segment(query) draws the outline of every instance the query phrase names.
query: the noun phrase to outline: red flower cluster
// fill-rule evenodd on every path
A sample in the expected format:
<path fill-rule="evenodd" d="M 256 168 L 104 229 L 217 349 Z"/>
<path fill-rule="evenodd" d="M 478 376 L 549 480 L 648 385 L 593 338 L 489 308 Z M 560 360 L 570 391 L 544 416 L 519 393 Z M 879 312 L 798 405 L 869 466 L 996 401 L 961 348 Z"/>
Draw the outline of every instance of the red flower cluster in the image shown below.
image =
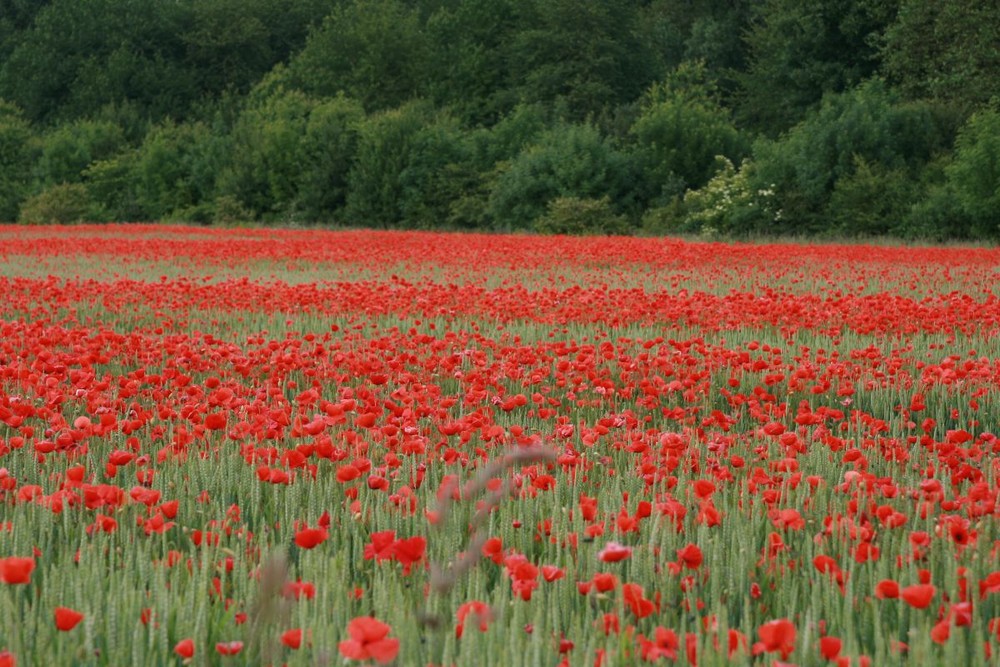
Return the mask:
<path fill-rule="evenodd" d="M 887 652 L 871 636 L 923 642 L 913 656 L 941 658 L 961 641 L 965 656 L 993 655 L 998 649 L 1000 443 L 989 417 L 1000 410 L 1000 370 L 992 341 L 1000 331 L 1000 300 L 992 291 L 1000 250 L 787 245 L 739 246 L 667 240 L 456 236 L 440 234 L 81 226 L 53 231 L 0 227 L 3 257 L 31 268 L 0 280 L 0 476 L 0 549 L 0 597 L 61 633 L 102 632 L 105 609 L 54 607 L 53 586 L 82 572 L 109 572 L 149 595 L 133 604 L 137 626 L 159 633 L 180 660 L 256 660 L 255 587 L 310 620 L 266 628 L 274 652 L 334 650 L 349 660 L 411 663 L 424 653 L 408 646 L 413 608 L 453 610 L 459 648 L 487 640 L 510 613 L 526 622 L 524 640 L 556 661 L 631 661 L 704 660 L 861 664 Z M 844 608 L 880 625 L 878 632 L 848 637 Z M 164 601 L 204 601 L 209 615 L 166 609 Z M 266 553 L 288 552 L 287 570 L 269 567 Z M 320 627 L 352 618 L 341 641 Z M 0 666 L 17 662 L 4 644 Z M 439 601 L 444 579 L 455 597 Z M 14 643 L 22 665 L 34 659 Z"/>

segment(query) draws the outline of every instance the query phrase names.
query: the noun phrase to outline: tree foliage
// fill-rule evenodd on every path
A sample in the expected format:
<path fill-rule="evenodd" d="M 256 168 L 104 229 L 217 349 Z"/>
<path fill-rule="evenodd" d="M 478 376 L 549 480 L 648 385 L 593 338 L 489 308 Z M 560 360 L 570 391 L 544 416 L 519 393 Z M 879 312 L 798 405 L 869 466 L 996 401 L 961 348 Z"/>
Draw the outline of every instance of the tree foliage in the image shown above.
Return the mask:
<path fill-rule="evenodd" d="M 24 210 L 85 208 L 85 217 L 96 220 L 256 221 L 266 223 L 344 223 L 361 226 L 558 231 L 685 231 L 711 234 L 824 233 L 948 238 L 1000 237 L 994 174 L 997 101 L 1000 97 L 999 14 L 995 5 L 952 0 L 382 0 L 42 0 L 0 0 L 0 196 L 0 219 L 17 220 Z"/>
<path fill-rule="evenodd" d="M 351 0 L 337 6 L 318 29 L 311 34 L 305 47 L 291 62 L 292 81 L 308 94 L 316 96 L 331 96 L 342 93 L 361 101 L 368 111 L 385 110 L 399 105 L 421 94 L 424 87 L 429 45 L 422 29 L 418 11 L 400 0 Z"/>
<path fill-rule="evenodd" d="M 886 31 L 882 48 L 883 67 L 891 81 L 910 98 L 930 98 L 949 102 L 968 112 L 987 104 L 1000 95 L 1000 50 L 997 45 L 1000 34 L 1000 9 L 996 2 L 968 2 L 964 0 L 902 0 L 897 20 Z"/>
<path fill-rule="evenodd" d="M 877 68 L 877 41 L 894 15 L 895 0 L 765 0 L 756 6 L 746 39 L 749 52 L 747 69 L 736 76 L 741 88 L 739 111 L 741 117 L 747 124 L 772 136 L 793 126 L 827 94 L 845 91 L 874 73 Z"/>
<path fill-rule="evenodd" d="M 30 126 L 16 106 L 0 99 L 0 221 L 11 221 L 17 218 L 20 203 L 27 195 L 32 159 L 30 143 L 32 138 Z"/>

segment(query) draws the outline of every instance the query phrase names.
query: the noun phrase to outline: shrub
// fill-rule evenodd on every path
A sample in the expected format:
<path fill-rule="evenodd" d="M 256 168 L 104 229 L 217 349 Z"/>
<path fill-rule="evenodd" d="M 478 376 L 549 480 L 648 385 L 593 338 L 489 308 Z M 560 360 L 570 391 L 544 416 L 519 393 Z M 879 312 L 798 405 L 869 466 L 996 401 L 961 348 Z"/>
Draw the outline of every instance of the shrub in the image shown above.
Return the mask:
<path fill-rule="evenodd" d="M 762 229 L 781 220 L 782 213 L 775 205 L 773 189 L 756 187 L 750 177 L 754 165 L 747 160 L 738 171 L 731 161 L 723 156 L 717 156 L 719 168 L 715 175 L 702 189 L 688 190 L 683 199 L 685 214 L 682 230 L 704 234 L 708 232 L 715 233 L 740 234 Z"/>
<path fill-rule="evenodd" d="M 19 205 L 27 194 L 30 177 L 32 132 L 29 125 L 17 107 L 0 99 L 0 221 L 12 221 L 18 218 Z"/>
<path fill-rule="evenodd" d="M 396 226 L 404 220 L 403 200 L 405 195 L 403 173 L 410 166 L 418 139 L 423 127 L 432 121 L 432 110 L 425 102 L 414 102 L 395 109 L 370 115 L 359 124 L 358 145 L 354 163 L 349 174 L 349 189 L 346 199 L 345 218 L 356 224 L 385 227 Z"/>
<path fill-rule="evenodd" d="M 721 155 L 733 161 L 739 161 L 748 153 L 749 145 L 745 137 L 733 126 L 728 113 L 715 101 L 711 86 L 703 82 L 687 80 L 698 75 L 684 71 L 675 73 L 674 80 L 654 87 L 648 92 L 642 114 L 631 129 L 646 179 L 650 200 L 654 205 L 663 203 L 686 189 L 698 189 L 707 183 L 717 168 L 716 156 Z"/>
<path fill-rule="evenodd" d="M 90 206 L 90 202 L 86 187 L 78 183 L 65 183 L 50 187 L 25 201 L 21 208 L 19 220 L 22 224 L 68 224 L 80 222 L 86 218 Z"/>
<path fill-rule="evenodd" d="M 917 183 L 906 168 L 891 168 L 879 163 L 872 163 L 858 156 L 853 172 L 837 181 L 829 201 L 828 214 L 832 224 L 831 231 L 839 235 L 884 235 L 905 226 L 904 221 L 918 196 Z"/>
<path fill-rule="evenodd" d="M 332 3 L 333 9 L 323 22 L 312 31 L 304 48 L 292 60 L 289 67 L 290 79 L 302 90 L 314 96 L 333 96 L 341 92 L 361 101 L 368 112 L 394 108 L 415 97 L 423 88 L 429 43 L 421 25 L 420 13 L 411 3 L 400 0 L 350 0 L 346 2 Z"/>
<path fill-rule="evenodd" d="M 317 103 L 301 92 L 285 90 L 280 84 L 270 91 L 270 81 L 266 80 L 258 87 L 267 90 L 251 92 L 248 105 L 241 113 L 232 129 L 229 165 L 219 176 L 218 194 L 232 196 L 256 218 L 272 218 L 289 215 L 299 207 L 298 196 L 303 167 L 307 161 L 306 133 L 310 113 Z"/>
<path fill-rule="evenodd" d="M 958 134 L 953 162 L 946 170 L 948 184 L 956 195 L 960 208 L 971 220 L 974 234 L 983 234 L 995 237 L 1000 233 L 1000 113 L 995 110 L 982 110 L 972 116 Z"/>
<path fill-rule="evenodd" d="M 535 222 L 535 231 L 545 234 L 579 235 L 590 234 L 625 234 L 628 230 L 628 223 L 625 217 L 614 212 L 609 198 L 606 196 L 599 199 L 571 197 L 559 197 L 549 202 L 546 213 Z"/>
<path fill-rule="evenodd" d="M 214 135 L 207 125 L 200 123 L 178 124 L 168 122 L 153 129 L 146 137 L 135 156 L 134 165 L 139 207 L 154 220 L 173 217 L 204 223 L 205 217 L 197 211 L 213 200 L 217 176 L 223 161 L 224 138 Z"/>
<path fill-rule="evenodd" d="M 83 173 L 83 179 L 92 205 L 90 217 L 96 221 L 140 221 L 153 219 L 140 202 L 138 176 L 136 165 L 136 151 L 129 151 L 110 158 L 92 163 Z"/>
<path fill-rule="evenodd" d="M 640 226 L 644 233 L 655 235 L 675 234 L 696 231 L 688 228 L 687 212 L 684 205 L 683 197 L 675 196 L 670 201 L 663 205 L 651 207 L 645 211 L 641 219 Z"/>
<path fill-rule="evenodd" d="M 751 175 L 756 189 L 766 188 L 775 183 L 776 198 L 783 213 L 783 221 L 769 230 L 788 232 L 821 232 L 829 228 L 828 205 L 838 181 L 855 173 L 860 158 L 867 164 L 886 170 L 905 169 L 915 172 L 950 143 L 952 132 L 949 119 L 927 104 L 902 102 L 877 79 L 843 94 L 826 96 L 820 110 L 792 129 L 778 141 L 759 141 L 753 149 L 755 168 Z"/>
<path fill-rule="evenodd" d="M 494 181 L 489 204 L 491 214 L 498 225 L 504 228 L 531 229 L 537 218 L 546 213 L 550 201 L 559 197 L 574 197 L 582 199 L 598 199 L 608 197 L 617 213 L 625 213 L 634 208 L 633 190 L 636 179 L 636 168 L 630 157 L 619 151 L 592 126 L 585 124 L 563 124 L 544 132 L 535 144 L 524 149 L 510 162 L 502 167 Z"/>
<path fill-rule="evenodd" d="M 219 224 L 230 226 L 238 225 L 247 223 L 253 219 L 253 213 L 242 206 L 238 199 L 230 195 L 221 195 L 215 199 L 212 209 L 213 216 L 212 221 Z"/>
<path fill-rule="evenodd" d="M 318 103 L 311 111 L 306 124 L 303 150 L 305 162 L 302 166 L 298 187 L 298 200 L 304 217 L 311 221 L 333 219 L 346 204 L 350 170 L 356 154 L 359 140 L 359 127 L 364 118 L 364 111 L 358 101 L 341 96 Z"/>
<path fill-rule="evenodd" d="M 41 138 L 41 153 L 36 164 L 36 178 L 43 188 L 58 184 L 80 182 L 87 167 L 97 161 L 110 158 L 125 146 L 124 134 L 119 126 L 107 121 L 82 120 L 60 126 L 48 134 Z"/>

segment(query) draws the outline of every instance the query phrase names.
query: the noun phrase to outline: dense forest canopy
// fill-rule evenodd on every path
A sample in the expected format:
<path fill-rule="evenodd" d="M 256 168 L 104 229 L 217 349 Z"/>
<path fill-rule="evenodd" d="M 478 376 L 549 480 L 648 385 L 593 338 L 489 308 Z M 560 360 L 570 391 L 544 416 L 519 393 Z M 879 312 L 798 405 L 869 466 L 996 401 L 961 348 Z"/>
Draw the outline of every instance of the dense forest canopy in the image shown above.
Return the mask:
<path fill-rule="evenodd" d="M 237 0 L 0 0 L 0 219 L 30 222 L 176 220 L 199 222 L 332 223 L 362 226 L 536 231 L 563 233 L 638 233 L 891 235 L 924 238 L 995 238 L 1000 229 L 1000 3 L 953 0 Z"/>

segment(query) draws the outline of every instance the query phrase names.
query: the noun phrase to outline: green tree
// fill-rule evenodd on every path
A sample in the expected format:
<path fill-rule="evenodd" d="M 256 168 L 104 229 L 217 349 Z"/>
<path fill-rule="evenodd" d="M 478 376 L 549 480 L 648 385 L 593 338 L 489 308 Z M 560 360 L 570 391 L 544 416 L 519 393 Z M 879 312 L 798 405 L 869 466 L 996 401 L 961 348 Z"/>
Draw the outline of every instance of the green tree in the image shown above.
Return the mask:
<path fill-rule="evenodd" d="M 544 132 L 534 144 L 524 149 L 500 171 L 492 186 L 489 205 L 492 216 L 498 226 L 505 229 L 530 229 L 547 210 L 551 201 L 560 197 L 600 200 L 607 195 L 616 213 L 631 213 L 635 210 L 634 191 L 636 165 L 627 155 L 619 151 L 590 124 L 562 124 Z"/>
<path fill-rule="evenodd" d="M 609 197 L 605 196 L 600 199 L 569 197 L 558 197 L 549 202 L 545 214 L 535 221 L 535 231 L 544 234 L 579 235 L 588 234 L 626 234 L 629 230 L 628 220 L 625 216 L 614 212 Z"/>
<path fill-rule="evenodd" d="M 467 0 L 438 8 L 426 22 L 430 47 L 427 66 L 427 96 L 440 106 L 447 106 L 451 114 L 467 125 L 492 124 L 511 111 L 518 101 L 518 93 L 515 89 L 509 46 L 520 27 L 520 17 L 516 10 L 516 0 Z"/>
<path fill-rule="evenodd" d="M 61 183 L 50 187 L 23 202 L 19 216 L 19 222 L 23 224 L 71 224 L 85 221 L 89 212 L 91 205 L 86 187 L 79 183 Z"/>
<path fill-rule="evenodd" d="M 185 46 L 185 61 L 202 94 L 215 95 L 227 90 L 244 93 L 277 63 L 285 61 L 304 44 L 309 28 L 319 23 L 329 11 L 329 4 L 323 0 L 198 0 L 190 3 L 190 14 L 187 30 L 180 36 Z"/>
<path fill-rule="evenodd" d="M 652 58 L 656 81 L 662 78 L 685 62 L 702 62 L 709 76 L 719 82 L 723 97 L 727 99 L 734 89 L 733 73 L 745 69 L 748 48 L 744 36 L 748 28 L 754 4 L 753 0 L 702 0 L 698 2 L 679 2 L 675 0 L 653 0 L 639 5 L 636 31 Z"/>
<path fill-rule="evenodd" d="M 32 161 L 32 152 L 31 148 L 32 134 L 30 124 L 24 119 L 19 107 L 0 99 L 0 220 L 9 222 L 17 219 L 20 203 L 28 194 Z"/>
<path fill-rule="evenodd" d="M 538 102 L 556 105 L 569 121 L 595 118 L 607 109 L 635 99 L 653 80 L 652 59 L 636 35 L 634 3 L 618 0 L 595 2 L 588 0 L 518 0 L 518 10 L 521 14 L 521 28 L 514 37 L 509 52 L 509 67 L 521 100 L 528 103 Z"/>
<path fill-rule="evenodd" d="M 483 127 L 467 132 L 464 139 L 466 162 L 454 163 L 447 168 L 452 172 L 451 182 L 462 190 L 451 203 L 448 218 L 450 226 L 470 228 L 491 228 L 494 224 L 489 203 L 491 190 L 497 177 L 509 167 L 510 162 L 525 148 L 535 143 L 544 132 L 550 128 L 550 114 L 540 105 L 519 105 L 490 127 Z"/>
<path fill-rule="evenodd" d="M 186 2 L 143 2 L 135 0 L 54 0 L 36 14 L 30 27 L 17 35 L 14 48 L 0 67 L 0 95 L 20 105 L 29 119 L 43 121 L 89 116 L 98 113 L 106 104 L 132 101 L 154 116 L 180 113 L 195 96 L 196 83 L 182 65 L 185 48 L 182 40 L 187 14 Z"/>
<path fill-rule="evenodd" d="M 912 205 L 920 199 L 919 184 L 912 171 L 903 166 L 890 167 L 882 163 L 872 163 L 858 156 L 853 171 L 836 182 L 827 208 L 832 231 L 838 235 L 878 236 L 905 230 Z"/>
<path fill-rule="evenodd" d="M 84 170 L 93 162 L 109 158 L 125 146 L 125 139 L 121 128 L 111 122 L 81 120 L 60 125 L 41 138 L 41 152 L 35 167 L 36 178 L 42 188 L 62 183 L 76 183 L 82 180 Z"/>
<path fill-rule="evenodd" d="M 969 2 L 965 0 L 902 0 L 896 21 L 887 29 L 882 50 L 885 71 L 889 79 L 911 98 L 929 97 L 954 104 L 968 113 L 1000 95 L 1000 49 L 996 46 L 1000 35 L 1000 13 L 996 2 Z"/>
<path fill-rule="evenodd" d="M 331 220 L 338 216 L 346 204 L 349 186 L 349 175 L 358 147 L 360 127 L 364 119 L 364 110 L 359 102 L 342 96 L 318 102 L 311 110 L 305 129 L 304 146 L 304 162 L 301 169 L 298 195 L 303 216 L 310 221 Z"/>
<path fill-rule="evenodd" d="M 316 105 L 316 101 L 299 91 L 287 91 L 280 85 L 270 91 L 266 81 L 250 96 L 246 107 L 237 120 L 230 136 L 230 162 L 219 176 L 219 194 L 231 196 L 256 217 L 272 219 L 296 214 L 300 209 L 298 198 L 302 167 L 307 157 L 306 135 L 310 113 Z"/>
<path fill-rule="evenodd" d="M 155 219 L 152 215 L 142 207 L 139 194 L 138 171 L 136 167 L 137 150 L 128 150 L 120 153 L 108 159 L 94 162 L 82 173 L 91 206 L 88 217 L 96 222 L 127 221 L 145 221 Z"/>
<path fill-rule="evenodd" d="M 642 166 L 647 200 L 658 206 L 687 189 L 696 189 L 705 185 L 718 168 L 717 155 L 738 162 L 748 153 L 749 142 L 733 125 L 728 112 L 720 106 L 714 85 L 706 80 L 703 66 L 682 66 L 666 82 L 653 86 L 645 95 L 641 115 L 631 129 L 636 154 Z"/>
<path fill-rule="evenodd" d="M 761 140 L 754 147 L 754 180 L 757 188 L 775 188 L 778 207 L 783 211 L 784 231 L 798 233 L 825 231 L 831 227 L 828 206 L 831 194 L 839 180 L 852 176 L 860 163 L 889 175 L 895 169 L 908 169 L 913 178 L 925 164 L 950 145 L 954 134 L 951 117 L 924 103 L 905 103 L 879 80 L 873 80 L 849 92 L 826 97 L 821 108 L 776 141 Z"/>
<path fill-rule="evenodd" d="M 794 125 L 819 103 L 824 94 L 845 91 L 874 73 L 878 66 L 878 41 L 894 16 L 899 0 L 765 0 L 757 4 L 746 39 L 749 52 L 747 68 L 736 76 L 740 88 L 737 108 L 740 121 L 773 137 Z"/>
<path fill-rule="evenodd" d="M 367 111 L 393 108 L 421 94 L 425 81 L 428 46 L 418 11 L 399 0 L 351 0 L 337 6 L 317 30 L 311 34 L 304 48 L 290 63 L 290 81 L 312 96 L 329 97 L 342 93 L 361 101 Z"/>
<path fill-rule="evenodd" d="M 404 177 L 414 158 L 422 129 L 433 120 L 433 110 L 427 102 L 415 101 L 398 108 L 373 114 L 360 123 L 358 146 L 355 160 L 349 175 L 349 191 L 346 199 L 345 218 L 353 224 L 381 227 L 399 226 L 406 218 L 404 207 L 410 185 Z"/>
<path fill-rule="evenodd" d="M 38 12 L 42 10 L 48 3 L 46 0 L 0 0 L 0 62 L 5 61 L 9 56 L 12 49 L 16 44 L 17 36 L 29 28 Z"/>
<path fill-rule="evenodd" d="M 226 139 L 217 135 L 205 124 L 196 122 L 179 124 L 168 121 L 150 131 L 136 153 L 133 165 L 138 205 L 150 219 L 176 218 L 198 222 L 207 222 L 211 215 L 211 203 L 215 198 L 216 178 L 223 165 L 228 146 Z"/>
<path fill-rule="evenodd" d="M 973 234 L 997 237 L 1000 233 L 1000 112 L 993 109 L 985 109 L 974 114 L 960 131 L 956 143 L 954 161 L 946 170 L 947 180 L 963 212 L 971 219 Z"/>

